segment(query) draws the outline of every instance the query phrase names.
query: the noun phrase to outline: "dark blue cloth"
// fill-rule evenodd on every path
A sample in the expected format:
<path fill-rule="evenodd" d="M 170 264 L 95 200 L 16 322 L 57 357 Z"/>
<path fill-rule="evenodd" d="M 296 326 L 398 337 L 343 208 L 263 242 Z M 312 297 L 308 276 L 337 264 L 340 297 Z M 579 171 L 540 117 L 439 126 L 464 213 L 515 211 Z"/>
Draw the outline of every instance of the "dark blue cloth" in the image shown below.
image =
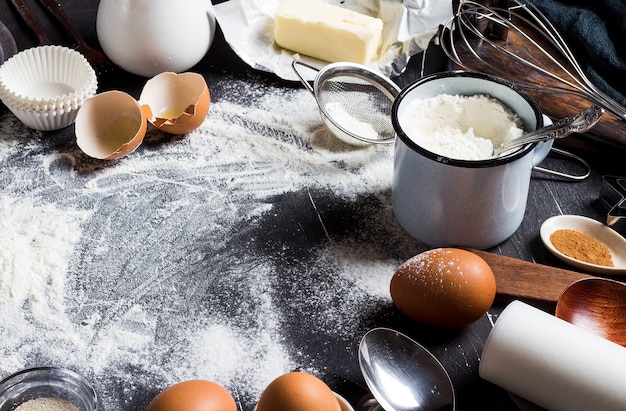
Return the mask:
<path fill-rule="evenodd" d="M 585 70 L 588 77 L 594 84 L 623 105 L 626 105 L 626 0 L 529 0 L 541 10 L 563 37 Z"/>

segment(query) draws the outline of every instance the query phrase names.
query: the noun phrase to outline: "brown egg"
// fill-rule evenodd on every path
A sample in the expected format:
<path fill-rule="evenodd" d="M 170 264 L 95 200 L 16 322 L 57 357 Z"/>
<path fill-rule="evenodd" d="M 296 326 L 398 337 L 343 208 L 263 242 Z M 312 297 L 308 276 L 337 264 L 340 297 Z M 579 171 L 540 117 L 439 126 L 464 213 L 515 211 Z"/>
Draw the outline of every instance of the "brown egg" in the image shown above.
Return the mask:
<path fill-rule="evenodd" d="M 277 378 L 270 383 L 262 393 L 256 408 L 257 411 L 341 411 L 341 407 L 337 398 L 330 388 L 320 379 L 310 374 L 302 372 L 292 372 L 283 375 Z"/>
<path fill-rule="evenodd" d="M 75 122 L 75 132 L 77 144 L 82 151 L 93 158 L 109 160 L 120 158 L 132 153 L 141 143 L 145 136 L 147 127 L 146 115 L 136 100 L 128 94 L 120 91 L 108 91 L 94 96 L 88 99 L 79 110 Z"/>
<path fill-rule="evenodd" d="M 189 72 L 179 74 L 170 72 L 164 72 L 148 80 L 143 89 L 139 98 L 140 103 L 148 112 L 148 121 L 162 131 L 173 134 L 183 134 L 191 132 L 200 126 L 208 114 L 210 103 L 210 95 L 208 87 L 202 75 Z"/>
<path fill-rule="evenodd" d="M 392 278 L 390 285 L 391 297 L 395 305 L 403 314 L 420 323 L 440 327 L 461 327 L 477 320 L 490 308 L 495 298 L 496 286 L 494 274 L 485 260 L 470 251 L 452 248 L 439 248 L 427 251 L 408 260 L 397 269 Z"/>
<path fill-rule="evenodd" d="M 237 411 L 237 406 L 233 397 L 225 388 L 218 384 L 210 381 L 202 380 L 190 380 L 175 384 L 167 388 L 156 396 L 147 407 L 145 411 Z"/>

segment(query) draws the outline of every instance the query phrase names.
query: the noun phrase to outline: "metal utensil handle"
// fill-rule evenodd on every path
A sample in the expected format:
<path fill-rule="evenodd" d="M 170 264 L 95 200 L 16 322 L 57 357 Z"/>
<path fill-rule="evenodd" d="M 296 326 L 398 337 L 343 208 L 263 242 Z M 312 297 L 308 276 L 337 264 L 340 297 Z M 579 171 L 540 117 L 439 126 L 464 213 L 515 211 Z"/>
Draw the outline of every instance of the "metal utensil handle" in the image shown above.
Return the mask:
<path fill-rule="evenodd" d="M 558 139 L 575 132 L 582 132 L 586 131 L 598 122 L 605 111 L 598 106 L 592 106 L 585 109 L 577 115 L 572 117 L 566 117 L 555 122 L 551 125 L 526 134 L 519 138 L 511 140 L 497 148 L 496 151 L 503 152 L 511 148 L 520 146 L 532 142 L 544 141 L 552 139 Z"/>
<path fill-rule="evenodd" d="M 40 44 L 50 44 L 50 41 L 44 31 L 42 26 L 30 7 L 22 0 L 10 0 L 15 7 L 22 18 L 26 23 L 34 32 L 38 38 Z"/>
<path fill-rule="evenodd" d="M 319 69 L 316 67 L 298 60 L 292 60 L 292 68 L 295 73 L 298 77 L 303 85 L 308 89 L 311 94 L 315 96 L 315 92 L 312 85 L 307 81 L 299 70 L 297 65 L 300 65 L 319 73 Z"/>
<path fill-rule="evenodd" d="M 84 39 L 76 29 L 63 10 L 60 5 L 56 0 L 39 0 L 40 3 L 62 24 L 69 32 L 75 40 L 82 46 L 86 46 Z"/>

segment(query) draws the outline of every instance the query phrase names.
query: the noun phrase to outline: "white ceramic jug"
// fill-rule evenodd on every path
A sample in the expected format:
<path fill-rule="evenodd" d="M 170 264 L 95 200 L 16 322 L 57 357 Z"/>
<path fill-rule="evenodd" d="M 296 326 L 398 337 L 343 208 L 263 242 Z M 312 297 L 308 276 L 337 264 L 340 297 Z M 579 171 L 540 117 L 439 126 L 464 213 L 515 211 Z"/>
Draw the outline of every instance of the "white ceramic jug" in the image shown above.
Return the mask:
<path fill-rule="evenodd" d="M 96 30 L 101 47 L 111 61 L 127 71 L 141 76 L 150 77 L 165 71 L 178 72 L 185 71 L 197 64 L 205 55 L 213 41 L 215 30 L 215 19 L 210 0 L 101 0 L 97 11 Z"/>

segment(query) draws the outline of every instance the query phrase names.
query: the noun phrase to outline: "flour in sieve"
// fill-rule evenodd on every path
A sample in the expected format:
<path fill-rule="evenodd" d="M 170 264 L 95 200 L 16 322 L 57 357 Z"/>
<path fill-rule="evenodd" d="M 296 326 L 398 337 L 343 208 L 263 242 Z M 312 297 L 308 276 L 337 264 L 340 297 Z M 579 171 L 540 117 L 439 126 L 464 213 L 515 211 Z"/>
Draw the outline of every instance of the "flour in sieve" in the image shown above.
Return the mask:
<path fill-rule="evenodd" d="M 374 140 L 378 138 L 378 133 L 369 122 L 365 122 L 350 114 L 345 108 L 343 103 L 339 102 L 329 102 L 324 107 L 330 119 L 336 124 L 348 131 L 354 135 L 367 139 Z"/>

